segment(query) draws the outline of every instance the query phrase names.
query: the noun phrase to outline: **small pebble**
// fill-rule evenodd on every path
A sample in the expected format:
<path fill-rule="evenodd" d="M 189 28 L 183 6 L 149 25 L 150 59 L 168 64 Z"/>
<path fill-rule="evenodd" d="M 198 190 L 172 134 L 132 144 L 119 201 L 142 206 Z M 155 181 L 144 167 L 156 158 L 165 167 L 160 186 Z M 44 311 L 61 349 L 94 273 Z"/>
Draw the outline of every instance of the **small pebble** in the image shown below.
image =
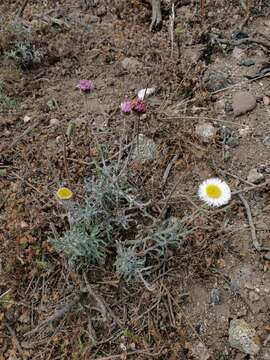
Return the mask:
<path fill-rule="evenodd" d="M 268 252 L 264 254 L 264 259 L 270 261 L 270 252 Z"/>
<path fill-rule="evenodd" d="M 255 65 L 255 60 L 248 58 L 246 59 L 244 59 L 239 62 L 238 65 L 243 66 L 249 67 L 250 66 Z"/>
<path fill-rule="evenodd" d="M 234 136 L 230 136 L 232 137 L 229 137 L 226 143 L 229 146 L 233 148 L 239 146 L 240 142 L 238 137 Z"/>
<path fill-rule="evenodd" d="M 249 135 L 251 132 L 250 128 L 248 126 L 244 126 L 246 127 L 239 129 L 239 134 L 241 137 L 245 137 Z"/>
<path fill-rule="evenodd" d="M 247 179 L 250 183 L 252 183 L 256 184 L 260 182 L 264 179 L 264 175 L 262 173 L 258 172 L 259 171 L 255 168 L 254 168 L 250 170 L 248 174 Z"/>
<path fill-rule="evenodd" d="M 53 126 L 57 126 L 61 123 L 60 122 L 58 119 L 54 118 L 50 120 L 50 125 Z"/>
<path fill-rule="evenodd" d="M 270 104 L 270 97 L 265 95 L 263 97 L 263 102 L 265 106 L 269 106 Z"/>
<path fill-rule="evenodd" d="M 26 115 L 26 117 L 25 115 L 23 119 L 24 123 L 28 123 L 31 119 L 31 117 Z"/>
<path fill-rule="evenodd" d="M 266 136 L 264 140 L 263 139 L 263 144 L 267 146 L 270 146 L 270 135 Z"/>
<path fill-rule="evenodd" d="M 245 55 L 245 50 L 242 49 L 238 47 L 235 47 L 233 50 L 232 55 L 234 58 L 240 61 Z"/>
<path fill-rule="evenodd" d="M 201 136 L 202 141 L 207 143 L 208 142 L 214 138 L 216 134 L 216 129 L 212 124 L 208 123 L 204 123 L 202 124 L 198 124 L 196 127 L 196 133 L 200 138 Z"/>
<path fill-rule="evenodd" d="M 250 301 L 255 302 L 259 300 L 260 298 L 260 296 L 254 291 L 250 291 L 249 296 Z"/>
<path fill-rule="evenodd" d="M 129 72 L 134 73 L 138 71 L 142 65 L 143 64 L 136 59 L 137 58 L 131 57 L 127 57 L 129 58 L 124 58 L 121 63 L 122 67 Z"/>
<path fill-rule="evenodd" d="M 210 304 L 213 305 L 217 305 L 221 304 L 221 297 L 220 290 L 216 288 L 213 288 L 210 294 Z"/>

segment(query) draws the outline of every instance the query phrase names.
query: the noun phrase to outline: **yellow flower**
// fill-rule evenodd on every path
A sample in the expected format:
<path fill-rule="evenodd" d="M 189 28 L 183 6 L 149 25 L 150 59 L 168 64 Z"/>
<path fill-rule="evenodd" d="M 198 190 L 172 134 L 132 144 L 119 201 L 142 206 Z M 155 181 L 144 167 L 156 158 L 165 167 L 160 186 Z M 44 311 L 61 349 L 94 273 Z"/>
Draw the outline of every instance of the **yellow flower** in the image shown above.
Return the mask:
<path fill-rule="evenodd" d="M 58 189 L 57 193 L 57 197 L 61 200 L 66 200 L 70 199 L 73 195 L 73 192 L 69 189 L 66 187 L 62 187 Z"/>

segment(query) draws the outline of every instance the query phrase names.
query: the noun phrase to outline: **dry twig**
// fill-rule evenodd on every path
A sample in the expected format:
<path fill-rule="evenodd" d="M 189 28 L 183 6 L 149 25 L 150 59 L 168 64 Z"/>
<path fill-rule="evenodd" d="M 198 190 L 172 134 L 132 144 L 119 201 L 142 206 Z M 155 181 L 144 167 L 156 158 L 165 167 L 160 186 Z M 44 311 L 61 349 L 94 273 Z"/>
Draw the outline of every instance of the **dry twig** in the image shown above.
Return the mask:
<path fill-rule="evenodd" d="M 122 359 L 123 357 L 123 355 L 129 356 L 134 355 L 144 354 L 145 356 L 152 357 L 159 357 L 163 350 L 163 346 L 160 351 L 157 353 L 150 353 L 146 351 L 142 350 L 138 350 L 126 353 L 124 353 L 113 355 L 108 356 L 99 358 L 95 359 L 97 360 L 109 360 Z"/>
<path fill-rule="evenodd" d="M 251 191 L 257 189 L 267 187 L 265 186 L 270 185 L 270 182 L 268 181 L 265 182 L 260 184 L 245 188 L 241 190 L 239 190 L 232 192 L 232 195 L 237 195 Z"/>
<path fill-rule="evenodd" d="M 55 321 L 58 320 L 68 313 L 75 304 L 79 301 L 79 297 L 77 296 L 75 296 L 71 301 L 66 304 L 60 309 L 55 310 L 54 314 L 50 316 L 50 317 L 43 321 L 39 324 L 32 330 L 24 334 L 24 337 L 30 337 L 36 334 L 46 327 L 50 325 Z"/>
<path fill-rule="evenodd" d="M 251 232 L 251 236 L 252 240 L 254 246 L 257 251 L 261 251 L 262 249 L 261 245 L 257 239 L 256 230 L 253 220 L 250 207 L 247 201 L 242 194 L 238 194 L 238 195 L 244 206 L 245 207 L 248 219 Z"/>
<path fill-rule="evenodd" d="M 104 320 L 108 320 L 108 315 L 109 315 L 111 319 L 115 321 L 119 326 L 122 326 L 122 324 L 119 318 L 115 315 L 111 309 L 105 302 L 96 292 L 93 288 L 88 281 L 87 277 L 85 273 L 83 273 L 83 276 L 87 290 L 90 296 L 95 300 L 102 315 Z"/>
<path fill-rule="evenodd" d="M 20 17 L 22 17 L 25 9 L 29 1 L 30 0 L 24 0 L 24 1 L 21 7 L 18 12 L 17 16 Z"/>
<path fill-rule="evenodd" d="M 178 159 L 180 155 L 180 151 L 178 151 L 174 156 L 170 162 L 169 163 L 164 173 L 161 183 L 161 187 L 164 187 L 166 183 L 170 172 L 173 166 Z"/>

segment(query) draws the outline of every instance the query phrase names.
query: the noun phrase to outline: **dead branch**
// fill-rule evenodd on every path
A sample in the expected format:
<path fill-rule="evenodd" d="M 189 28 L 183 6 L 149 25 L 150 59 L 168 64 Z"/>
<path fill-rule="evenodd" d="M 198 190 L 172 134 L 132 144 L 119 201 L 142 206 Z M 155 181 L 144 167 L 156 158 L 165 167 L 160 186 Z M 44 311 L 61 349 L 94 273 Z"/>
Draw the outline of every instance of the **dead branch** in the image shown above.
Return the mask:
<path fill-rule="evenodd" d="M 178 159 L 180 155 L 180 151 L 178 151 L 174 156 L 170 162 L 169 163 L 164 173 L 161 184 L 161 187 L 164 187 L 167 181 L 167 179 L 172 168 L 175 163 Z"/>
<path fill-rule="evenodd" d="M 8 323 L 5 324 L 5 325 L 9 332 L 12 338 L 12 340 L 18 351 L 23 360 L 26 360 L 26 357 L 25 357 L 21 346 L 14 331 Z"/>

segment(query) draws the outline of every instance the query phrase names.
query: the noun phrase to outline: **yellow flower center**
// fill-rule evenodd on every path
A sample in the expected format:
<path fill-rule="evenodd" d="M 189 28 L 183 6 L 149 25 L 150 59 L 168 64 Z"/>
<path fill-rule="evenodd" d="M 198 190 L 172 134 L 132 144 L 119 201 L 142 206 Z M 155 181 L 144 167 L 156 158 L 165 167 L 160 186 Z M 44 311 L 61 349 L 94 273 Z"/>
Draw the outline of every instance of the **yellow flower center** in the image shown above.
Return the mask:
<path fill-rule="evenodd" d="M 70 199 L 73 195 L 72 191 L 69 189 L 65 187 L 61 187 L 57 192 L 57 194 L 58 198 L 62 200 L 66 200 Z"/>
<path fill-rule="evenodd" d="M 206 187 L 206 192 L 209 198 L 217 199 L 222 195 L 222 191 L 221 191 L 220 187 L 214 184 L 211 184 Z"/>

